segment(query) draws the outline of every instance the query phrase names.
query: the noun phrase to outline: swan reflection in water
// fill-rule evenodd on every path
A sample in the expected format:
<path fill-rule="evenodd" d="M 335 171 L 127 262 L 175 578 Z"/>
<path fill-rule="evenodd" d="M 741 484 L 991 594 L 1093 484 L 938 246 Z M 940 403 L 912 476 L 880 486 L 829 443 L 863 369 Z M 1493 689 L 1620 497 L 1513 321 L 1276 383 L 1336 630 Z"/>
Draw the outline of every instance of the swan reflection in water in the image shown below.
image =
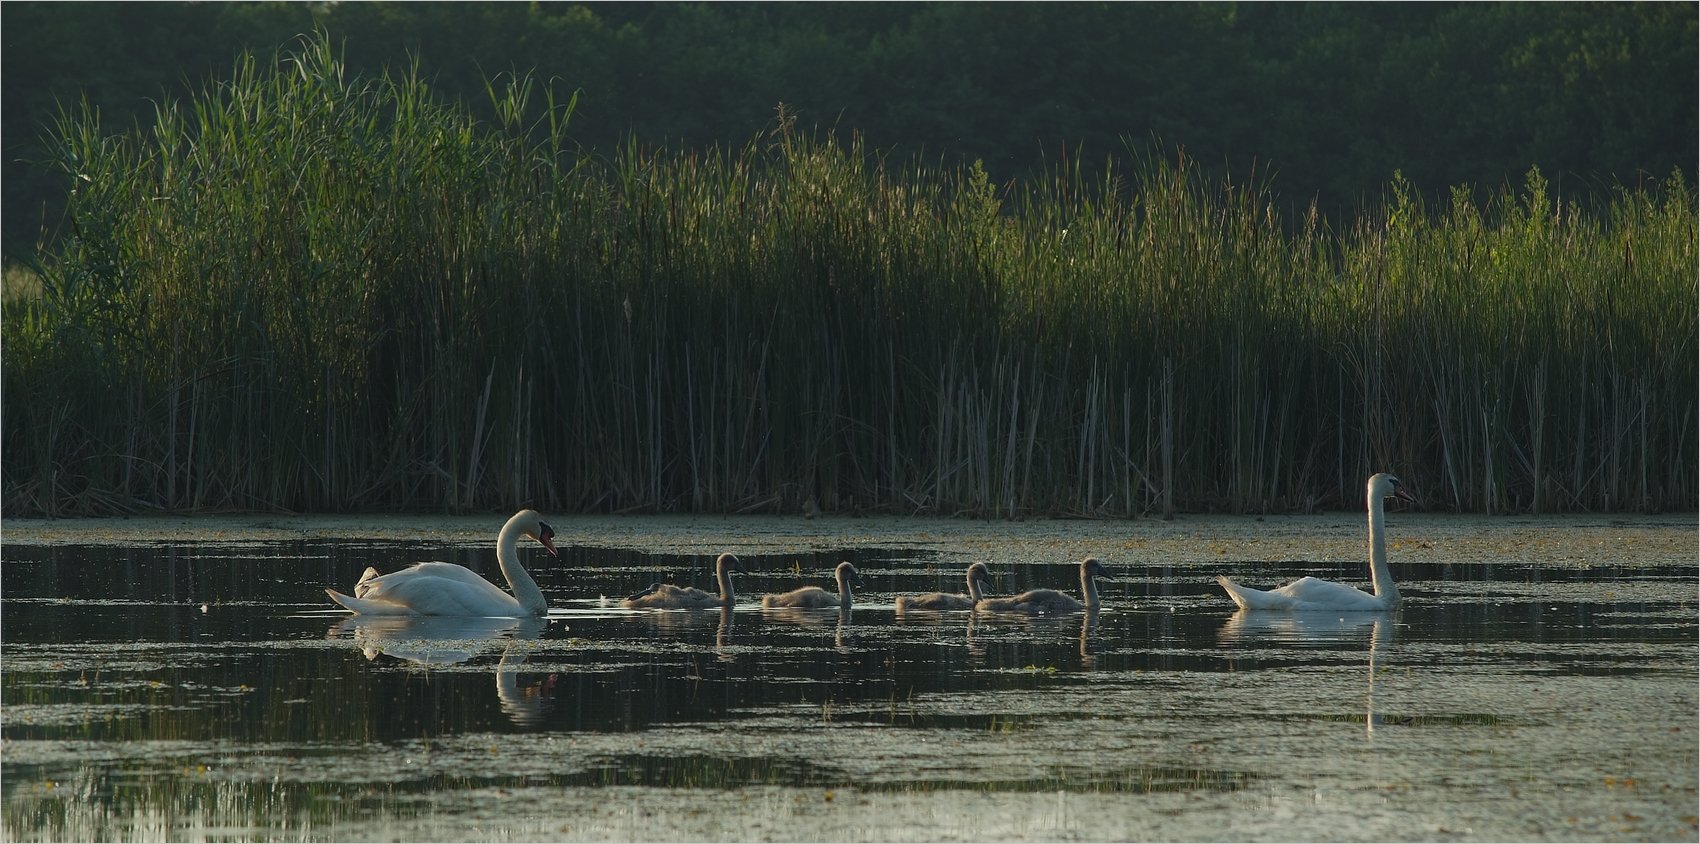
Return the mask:
<path fill-rule="evenodd" d="M 808 608 L 794 607 L 763 607 L 762 614 L 765 619 L 781 621 L 808 628 L 823 628 L 829 623 L 834 623 L 834 644 L 836 651 L 849 654 L 854 638 L 848 635 L 854 606 L 846 604 L 835 607 Z"/>
<path fill-rule="evenodd" d="M 700 609 L 674 609 L 632 613 L 624 617 L 632 624 L 642 626 L 645 630 L 644 636 L 657 641 L 674 642 L 693 642 L 700 629 L 711 623 L 716 623 L 714 651 L 718 662 L 733 663 L 735 651 L 732 646 L 732 635 L 735 625 L 735 611 L 732 605 L 724 605 L 708 613 Z"/>
<path fill-rule="evenodd" d="M 965 633 L 965 645 L 968 652 L 968 665 L 978 668 L 984 668 L 988 658 L 985 632 L 995 633 L 1000 630 L 1015 630 L 1036 642 L 1045 640 L 1034 634 L 1049 632 L 1074 631 L 1066 615 L 1033 615 L 1017 613 L 983 613 L 976 611 L 968 616 Z M 1088 608 L 1079 614 L 1080 621 L 1076 638 L 1081 669 L 1088 671 L 1098 670 L 1098 654 L 1104 649 L 1098 635 L 1101 610 Z"/>
<path fill-rule="evenodd" d="M 1081 626 L 1079 636 L 1079 654 L 1083 670 L 1096 670 L 1098 666 L 1097 652 L 1102 648 L 1096 639 L 1099 611 L 1095 608 L 1090 608 L 1082 614 Z"/>
<path fill-rule="evenodd" d="M 424 668 L 459 664 L 499 649 L 503 653 L 494 670 L 497 697 L 504 714 L 522 730 L 542 727 L 545 715 L 552 706 L 557 675 L 553 673 L 521 685 L 518 671 L 527 661 L 525 641 L 540 639 L 548 624 L 545 618 L 493 618 L 355 615 L 342 620 L 327 633 L 328 639 L 348 636 L 367 659 L 376 663 L 383 656 Z"/>
<path fill-rule="evenodd" d="M 733 662 L 733 657 L 730 647 L 730 636 L 733 628 L 734 620 L 733 607 L 729 605 L 721 608 L 716 634 L 716 653 L 718 661 L 728 663 Z"/>
<path fill-rule="evenodd" d="M 848 654 L 851 649 L 848 643 L 846 634 L 851 618 L 852 606 L 847 602 L 840 606 L 837 614 L 838 618 L 835 628 L 835 649 L 840 653 Z"/>
<path fill-rule="evenodd" d="M 1374 685 L 1378 670 L 1378 649 L 1394 644 L 1398 614 L 1394 612 L 1276 613 L 1242 610 L 1233 614 L 1219 630 L 1218 637 L 1222 643 L 1243 644 L 1269 643 L 1280 644 L 1319 645 L 1333 644 L 1348 645 L 1367 639 L 1366 733 L 1373 738 L 1376 728 L 1384 724 L 1383 717 L 1375 711 Z"/>

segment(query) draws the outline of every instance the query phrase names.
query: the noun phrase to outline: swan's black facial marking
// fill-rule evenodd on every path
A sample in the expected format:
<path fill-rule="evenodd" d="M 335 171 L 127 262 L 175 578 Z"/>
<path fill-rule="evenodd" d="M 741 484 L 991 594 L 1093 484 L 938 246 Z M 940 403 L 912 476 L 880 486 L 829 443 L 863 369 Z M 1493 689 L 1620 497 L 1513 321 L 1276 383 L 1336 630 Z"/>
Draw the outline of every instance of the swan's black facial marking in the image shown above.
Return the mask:
<path fill-rule="evenodd" d="M 539 520 L 537 540 L 542 544 L 551 556 L 558 558 L 559 554 L 553 542 L 555 536 L 555 532 L 553 528 L 545 522 Z"/>

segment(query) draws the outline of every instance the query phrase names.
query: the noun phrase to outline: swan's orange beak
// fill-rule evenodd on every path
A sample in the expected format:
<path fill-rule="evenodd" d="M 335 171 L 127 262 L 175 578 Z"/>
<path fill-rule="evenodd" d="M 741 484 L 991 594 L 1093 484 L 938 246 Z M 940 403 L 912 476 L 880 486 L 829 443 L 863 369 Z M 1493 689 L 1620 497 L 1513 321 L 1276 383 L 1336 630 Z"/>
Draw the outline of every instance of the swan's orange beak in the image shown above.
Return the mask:
<path fill-rule="evenodd" d="M 553 542 L 555 533 L 552 527 L 543 522 L 539 522 L 539 534 L 537 538 L 540 543 L 552 557 L 558 558 L 559 554 Z"/>
<path fill-rule="evenodd" d="M 1401 486 L 1396 486 L 1394 492 L 1395 497 L 1406 501 L 1416 505 L 1420 506 L 1419 502 Z"/>

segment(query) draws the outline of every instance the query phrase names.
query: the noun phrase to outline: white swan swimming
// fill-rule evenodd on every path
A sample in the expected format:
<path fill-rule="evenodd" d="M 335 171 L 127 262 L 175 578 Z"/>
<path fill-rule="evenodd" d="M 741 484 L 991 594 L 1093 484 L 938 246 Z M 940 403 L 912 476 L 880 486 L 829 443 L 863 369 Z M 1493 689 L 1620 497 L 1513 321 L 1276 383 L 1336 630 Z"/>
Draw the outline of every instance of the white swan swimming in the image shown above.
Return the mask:
<path fill-rule="evenodd" d="M 621 605 L 628 608 L 675 609 L 709 609 L 733 606 L 734 593 L 730 575 L 734 572 L 748 574 L 737 557 L 729 553 L 722 553 L 717 559 L 715 568 L 719 589 L 718 595 L 693 587 L 681 587 L 669 584 L 656 583 L 644 590 L 625 599 Z"/>
<path fill-rule="evenodd" d="M 983 597 L 982 584 L 990 585 L 992 578 L 988 567 L 983 563 L 976 562 L 966 569 L 966 582 L 968 591 L 966 595 L 939 592 L 915 596 L 901 596 L 896 599 L 896 608 L 899 613 L 908 610 L 971 610 Z"/>
<path fill-rule="evenodd" d="M 818 587 L 812 586 L 804 587 L 785 593 L 764 595 L 761 606 L 773 608 L 793 607 L 798 608 L 850 607 L 853 596 L 851 586 L 861 587 L 863 583 L 854 565 L 846 560 L 834 568 L 838 591 L 836 595 Z"/>
<path fill-rule="evenodd" d="M 553 543 L 554 531 L 534 510 L 520 510 L 504 524 L 497 538 L 497 561 L 514 592 L 510 595 L 465 566 L 440 562 L 425 562 L 384 576 L 369 567 L 355 586 L 353 597 L 327 588 L 326 592 L 333 600 L 354 612 L 367 615 L 396 615 L 526 617 L 546 615 L 546 598 L 517 558 L 516 543 L 522 535 L 538 541 L 553 558 L 559 555 Z"/>
<path fill-rule="evenodd" d="M 1373 595 L 1349 586 L 1308 576 L 1273 590 L 1261 591 L 1240 586 L 1225 576 L 1216 578 L 1232 600 L 1243 610 L 1328 611 L 1341 612 L 1369 612 L 1386 610 L 1397 606 L 1401 597 L 1388 566 L 1386 552 L 1384 498 L 1393 497 L 1416 503 L 1397 478 L 1388 473 L 1378 473 L 1369 478 L 1366 484 L 1371 571 Z"/>
<path fill-rule="evenodd" d="M 1006 611 L 1030 613 L 1067 613 L 1085 610 L 1097 612 L 1100 602 L 1096 578 L 1111 579 L 1110 573 L 1096 557 L 1088 557 L 1080 563 L 1080 580 L 1084 603 L 1064 593 L 1050 589 L 1038 589 L 1007 597 L 982 599 L 976 603 L 975 609 L 979 611 Z"/>

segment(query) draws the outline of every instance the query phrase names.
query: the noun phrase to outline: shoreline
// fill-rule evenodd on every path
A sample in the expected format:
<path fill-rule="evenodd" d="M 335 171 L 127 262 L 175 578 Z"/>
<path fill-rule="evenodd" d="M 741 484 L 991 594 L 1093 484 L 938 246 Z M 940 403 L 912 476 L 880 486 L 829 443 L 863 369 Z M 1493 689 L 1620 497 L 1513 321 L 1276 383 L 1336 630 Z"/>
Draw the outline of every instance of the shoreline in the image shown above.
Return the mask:
<path fill-rule="evenodd" d="M 1242 516 L 1214 515 L 1179 516 L 1175 519 L 986 521 L 932 517 L 719 515 L 545 516 L 557 531 L 556 544 L 675 553 L 772 553 L 890 547 L 931 549 L 950 559 L 1010 563 L 1071 560 L 1092 554 L 1113 562 L 1207 566 L 1216 562 L 1269 561 L 1349 562 L 1365 559 L 1365 527 L 1362 513 L 1332 512 L 1314 515 Z M 1394 564 L 1529 564 L 1591 566 L 1598 560 L 1631 561 L 1640 566 L 1695 565 L 1700 546 L 1696 514 L 1492 516 L 1389 512 L 1389 552 Z M 288 542 L 413 542 L 465 547 L 489 544 L 504 518 L 497 515 L 315 515 L 221 514 L 62 519 L 7 518 L 0 522 L 0 547 L 146 544 L 243 545 Z"/>

